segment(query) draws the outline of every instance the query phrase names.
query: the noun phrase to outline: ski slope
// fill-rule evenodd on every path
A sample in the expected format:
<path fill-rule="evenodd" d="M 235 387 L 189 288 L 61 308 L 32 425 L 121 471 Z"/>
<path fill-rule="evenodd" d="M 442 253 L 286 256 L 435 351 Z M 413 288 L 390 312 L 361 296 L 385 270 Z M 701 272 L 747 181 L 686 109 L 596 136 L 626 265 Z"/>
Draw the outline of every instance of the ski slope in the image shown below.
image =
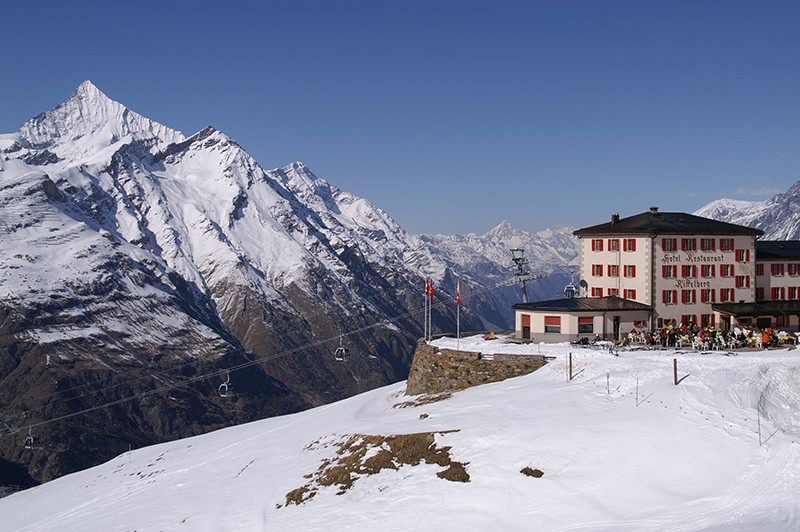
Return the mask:
<path fill-rule="evenodd" d="M 101 465 L 1 499 L 2 530 L 164 530 L 197 531 L 242 530 L 447 530 L 648 531 L 727 530 L 789 531 L 800 528 L 800 350 L 751 351 L 729 355 L 724 352 L 623 351 L 617 356 L 599 349 L 579 348 L 566 344 L 521 346 L 475 338 L 460 340 L 459 348 L 484 352 L 533 352 L 555 357 L 547 366 L 530 375 L 460 391 L 435 402 L 404 396 L 404 383 L 384 387 L 323 407 L 129 452 Z M 349 488 L 315 485 L 316 495 L 300 504 L 287 503 L 287 493 L 313 484 L 321 465 L 346 455 L 338 445 L 352 435 L 390 435 L 433 433 L 435 445 L 466 466 L 469 482 L 450 481 L 436 476 L 444 467 L 423 461 L 357 477 Z M 542 471 L 541 479 L 523 474 L 523 467 Z M 387 449 L 387 443 L 367 450 L 367 458 Z M 568 354 L 572 353 L 574 378 L 568 382 Z M 441 347 L 456 347 L 454 338 L 435 341 Z M 673 359 L 677 360 L 679 384 L 673 385 Z M 43 444 L 32 452 L 48 452 Z"/>

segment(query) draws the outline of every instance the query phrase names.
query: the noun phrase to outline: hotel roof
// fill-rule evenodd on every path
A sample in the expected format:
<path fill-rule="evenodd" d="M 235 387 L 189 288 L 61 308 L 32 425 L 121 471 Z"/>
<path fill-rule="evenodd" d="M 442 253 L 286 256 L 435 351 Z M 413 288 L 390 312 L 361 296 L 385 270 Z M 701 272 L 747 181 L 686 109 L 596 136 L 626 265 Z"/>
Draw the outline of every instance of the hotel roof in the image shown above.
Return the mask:
<path fill-rule="evenodd" d="M 621 298 L 617 296 L 606 296 L 604 297 L 579 297 L 524 303 L 518 303 L 513 305 L 514 310 L 545 311 L 576 312 L 585 311 L 589 312 L 606 311 L 651 311 L 652 307 L 648 305 L 631 300 Z"/>
<path fill-rule="evenodd" d="M 649 211 L 621 219 L 616 213 L 609 222 L 576 230 L 572 233 L 579 237 L 602 235 L 627 234 L 643 234 L 648 235 L 671 234 L 736 235 L 749 235 L 758 237 L 763 234 L 761 230 L 749 227 L 719 221 L 690 214 L 678 212 L 659 212 L 657 207 L 651 207 Z"/>
<path fill-rule="evenodd" d="M 792 240 L 794 241 L 756 241 L 756 256 L 760 260 L 800 259 L 800 241 Z"/>

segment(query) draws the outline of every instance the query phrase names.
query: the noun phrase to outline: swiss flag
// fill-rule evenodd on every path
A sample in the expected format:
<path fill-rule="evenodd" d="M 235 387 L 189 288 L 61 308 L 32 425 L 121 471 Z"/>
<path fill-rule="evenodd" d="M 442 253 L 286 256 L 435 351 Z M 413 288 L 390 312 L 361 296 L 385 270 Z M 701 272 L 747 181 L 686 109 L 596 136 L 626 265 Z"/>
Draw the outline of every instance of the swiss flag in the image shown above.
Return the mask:
<path fill-rule="evenodd" d="M 460 292 L 460 283 L 461 282 L 457 283 L 456 298 L 456 304 L 457 306 L 460 305 L 461 301 Z"/>

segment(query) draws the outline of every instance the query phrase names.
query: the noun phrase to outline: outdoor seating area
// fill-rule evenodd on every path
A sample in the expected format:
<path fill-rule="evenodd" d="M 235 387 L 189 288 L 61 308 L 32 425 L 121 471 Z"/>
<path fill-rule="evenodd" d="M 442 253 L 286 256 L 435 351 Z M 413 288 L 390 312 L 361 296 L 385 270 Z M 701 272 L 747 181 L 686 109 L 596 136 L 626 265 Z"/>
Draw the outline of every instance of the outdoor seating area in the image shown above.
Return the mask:
<path fill-rule="evenodd" d="M 724 331 L 711 327 L 700 328 L 696 326 L 682 326 L 675 327 L 671 325 L 654 331 L 632 330 L 617 343 L 622 346 L 649 346 L 666 348 L 687 349 L 698 351 L 746 349 L 744 348 L 763 349 L 782 346 L 794 346 L 797 342 L 797 334 L 793 332 L 773 329 L 769 327 L 762 329 L 755 327 L 735 327 L 730 331 Z"/>

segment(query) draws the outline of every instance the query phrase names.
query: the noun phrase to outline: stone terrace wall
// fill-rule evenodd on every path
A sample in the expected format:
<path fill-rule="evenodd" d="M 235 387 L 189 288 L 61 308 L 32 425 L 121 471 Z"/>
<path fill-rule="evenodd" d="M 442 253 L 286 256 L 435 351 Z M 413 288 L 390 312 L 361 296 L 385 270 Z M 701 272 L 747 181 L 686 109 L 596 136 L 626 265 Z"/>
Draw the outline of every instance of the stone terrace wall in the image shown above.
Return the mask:
<path fill-rule="evenodd" d="M 544 365 L 546 361 L 544 356 L 538 355 L 483 354 L 477 352 L 459 351 L 447 349 L 440 350 L 419 340 L 407 381 L 406 395 L 432 394 L 458 390 L 531 373 Z"/>

